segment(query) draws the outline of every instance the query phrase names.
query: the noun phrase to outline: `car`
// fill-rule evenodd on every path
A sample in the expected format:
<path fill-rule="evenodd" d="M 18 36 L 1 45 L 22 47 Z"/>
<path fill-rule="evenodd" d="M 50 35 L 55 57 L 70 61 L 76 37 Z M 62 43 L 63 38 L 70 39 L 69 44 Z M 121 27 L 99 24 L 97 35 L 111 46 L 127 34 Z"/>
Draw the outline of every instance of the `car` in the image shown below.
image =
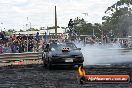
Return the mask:
<path fill-rule="evenodd" d="M 70 42 L 67 42 L 63 43 L 52 43 L 46 44 L 45 48 L 43 49 L 43 53 L 42 58 L 44 66 L 50 69 L 54 66 L 57 65 L 68 65 L 73 66 L 77 65 L 78 66 L 83 65 L 84 59 L 82 52 L 81 51 L 80 52 L 81 48 L 77 48 L 75 44 Z"/>

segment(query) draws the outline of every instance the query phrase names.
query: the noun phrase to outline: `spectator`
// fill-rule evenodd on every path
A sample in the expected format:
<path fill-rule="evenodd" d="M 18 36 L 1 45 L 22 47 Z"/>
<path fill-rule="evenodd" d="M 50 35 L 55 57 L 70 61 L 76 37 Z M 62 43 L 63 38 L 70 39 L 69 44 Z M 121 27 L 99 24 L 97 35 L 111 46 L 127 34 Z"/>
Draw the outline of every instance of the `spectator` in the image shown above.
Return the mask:
<path fill-rule="evenodd" d="M 25 47 L 24 43 L 21 43 L 21 47 L 23 49 L 21 49 L 23 53 L 25 51 Z"/>
<path fill-rule="evenodd" d="M 8 44 L 5 44 L 3 51 L 4 49 L 4 53 L 11 53 L 11 49 L 9 45 L 8 47 Z"/>
<path fill-rule="evenodd" d="M 19 53 L 23 53 L 22 52 L 21 42 L 19 41 L 17 45 L 18 51 Z"/>
<path fill-rule="evenodd" d="M 0 40 L 4 40 L 4 35 L 1 31 L 0 34 Z"/>
<path fill-rule="evenodd" d="M 0 44 L 1 48 L 0 53 L 12 53 L 10 52 L 15 53 L 20 53 L 28 51 L 27 50 L 31 52 L 34 51 L 32 50 L 38 51 L 39 46 L 40 44 L 42 48 L 43 42 L 42 40 L 40 43 L 40 38 L 39 33 L 38 31 L 35 37 L 35 38 L 31 35 L 27 36 L 19 34 L 17 37 L 15 34 L 14 34 L 8 38 L 7 39 L 4 32 L 0 32 L 0 39 L 1 37 Z M 27 46 L 27 37 L 29 42 L 28 43 L 28 49 Z M 4 43 L 4 48 L 3 46 Z M 5 40 L 2 40 L 3 39 Z"/>
<path fill-rule="evenodd" d="M 22 40 L 21 34 L 19 32 L 19 34 L 16 38 L 16 39 L 21 40 Z"/>
<path fill-rule="evenodd" d="M 28 37 L 29 40 L 32 40 L 33 38 L 34 37 L 30 34 Z"/>
<path fill-rule="evenodd" d="M 39 37 L 39 32 L 37 32 L 35 38 L 36 41 L 38 42 L 40 38 Z"/>
<path fill-rule="evenodd" d="M 12 53 L 16 53 L 17 47 L 15 43 L 15 41 L 14 41 L 11 46 Z"/>
<path fill-rule="evenodd" d="M 30 40 L 29 39 L 28 50 L 30 52 L 34 51 L 33 50 L 33 42 Z"/>
<path fill-rule="evenodd" d="M 16 36 L 15 33 L 12 37 L 12 41 L 16 40 Z"/>
<path fill-rule="evenodd" d="M 0 45 L 0 54 L 4 53 L 3 52 L 3 48 L 1 43 Z"/>

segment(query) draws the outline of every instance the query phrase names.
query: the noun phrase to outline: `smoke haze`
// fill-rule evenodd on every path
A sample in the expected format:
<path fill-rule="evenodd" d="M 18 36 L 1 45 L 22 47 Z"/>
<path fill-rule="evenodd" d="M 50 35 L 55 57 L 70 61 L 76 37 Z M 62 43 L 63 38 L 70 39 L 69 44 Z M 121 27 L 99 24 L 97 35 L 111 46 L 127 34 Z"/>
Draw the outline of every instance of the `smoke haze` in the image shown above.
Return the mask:
<path fill-rule="evenodd" d="M 85 45 L 85 47 L 83 43 L 75 43 L 78 48 L 81 48 L 82 54 L 83 52 L 84 60 L 84 65 L 91 65 L 102 64 L 106 64 L 121 63 L 126 63 L 130 62 L 128 63 L 132 62 L 132 50 L 123 49 L 118 46 L 117 44 L 113 45 L 96 45 L 98 44 L 92 45 Z"/>

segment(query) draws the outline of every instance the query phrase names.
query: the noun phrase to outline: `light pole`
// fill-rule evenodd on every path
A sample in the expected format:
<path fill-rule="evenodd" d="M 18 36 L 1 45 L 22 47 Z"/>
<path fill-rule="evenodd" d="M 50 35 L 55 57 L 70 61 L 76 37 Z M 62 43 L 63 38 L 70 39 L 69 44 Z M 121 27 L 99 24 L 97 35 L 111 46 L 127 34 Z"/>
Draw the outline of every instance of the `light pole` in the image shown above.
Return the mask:
<path fill-rule="evenodd" d="M 64 34 L 65 38 L 66 40 L 67 38 L 67 34 L 66 36 L 67 29 L 68 27 L 63 28 L 65 29 L 65 36 Z"/>
<path fill-rule="evenodd" d="M 27 53 L 28 51 L 29 39 L 28 40 L 29 34 L 29 30 L 27 29 L 30 29 L 32 32 L 31 27 L 31 21 L 30 23 L 28 16 L 27 18 L 27 22 L 26 26 L 27 32 L 28 33 L 27 36 Z M 29 24 L 29 28 L 28 27 Z"/>
<path fill-rule="evenodd" d="M 28 42 L 29 44 L 29 38 L 28 40 L 29 35 L 28 28 L 28 16 L 27 18 L 27 22 L 26 26 L 27 32 L 27 53 L 28 51 L 28 44 L 29 46 Z"/>
<path fill-rule="evenodd" d="M 49 32 L 48 25 L 46 30 L 47 30 L 45 33 L 45 41 L 47 44 L 48 40 L 48 39 L 50 35 L 49 36 Z"/>
<path fill-rule="evenodd" d="M 99 30 L 101 33 L 101 41 L 103 44 L 103 30 L 99 29 Z"/>
<path fill-rule="evenodd" d="M 28 29 L 28 24 L 26 24 L 26 28 L 27 34 L 27 53 L 28 51 L 28 34 L 29 36 Z"/>

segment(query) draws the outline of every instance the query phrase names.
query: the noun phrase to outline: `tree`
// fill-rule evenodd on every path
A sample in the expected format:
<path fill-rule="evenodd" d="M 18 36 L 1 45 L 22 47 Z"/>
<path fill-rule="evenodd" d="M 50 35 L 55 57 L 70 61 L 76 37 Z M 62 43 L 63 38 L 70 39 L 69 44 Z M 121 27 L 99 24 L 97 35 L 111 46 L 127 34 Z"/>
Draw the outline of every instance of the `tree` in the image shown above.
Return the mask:
<path fill-rule="evenodd" d="M 40 30 L 45 30 L 45 27 L 40 27 Z"/>
<path fill-rule="evenodd" d="M 24 32 L 24 30 L 20 29 L 20 32 Z"/>
<path fill-rule="evenodd" d="M 5 31 L 5 35 L 8 36 L 9 36 L 16 32 L 14 29 L 7 29 L 9 30 Z"/>
<path fill-rule="evenodd" d="M 78 17 L 76 17 L 73 22 L 74 22 L 74 30 L 79 34 L 86 34 L 86 29 L 87 29 L 85 25 L 86 25 L 86 21 L 82 18 Z"/>
<path fill-rule="evenodd" d="M 55 29 L 55 26 L 51 26 L 53 27 L 47 27 L 47 29 Z M 57 28 L 60 28 L 58 25 Z"/>
<path fill-rule="evenodd" d="M 6 32 L 11 32 L 12 33 L 17 32 L 13 29 L 10 29 Z"/>
<path fill-rule="evenodd" d="M 132 3 L 132 0 L 120 0 L 116 2 L 116 3 L 109 7 L 108 6 L 107 10 L 104 12 L 109 15 L 107 16 L 105 16 L 101 19 L 104 20 L 103 25 L 103 29 L 107 30 L 107 32 L 111 30 L 111 29 L 116 33 L 114 34 L 121 37 L 126 36 L 127 36 L 128 30 L 130 25 L 131 25 L 130 21 L 126 20 L 131 17 L 129 16 L 132 16 L 132 11 L 131 7 Z M 125 35 L 124 33 L 125 31 Z"/>
<path fill-rule="evenodd" d="M 27 30 L 25 31 L 38 31 L 40 30 L 33 28 L 31 28 Z"/>
<path fill-rule="evenodd" d="M 101 27 L 102 25 L 98 23 L 93 24 L 91 23 L 86 23 L 86 22 L 83 18 L 77 17 L 74 19 L 74 30 L 76 30 L 78 34 L 83 35 L 93 35 L 93 31 L 94 29 L 95 36 L 100 37 L 101 33 L 101 29 L 103 29 Z"/>
<path fill-rule="evenodd" d="M 93 26 L 95 34 L 95 36 L 101 38 L 102 30 L 102 25 L 98 23 L 94 23 Z"/>

